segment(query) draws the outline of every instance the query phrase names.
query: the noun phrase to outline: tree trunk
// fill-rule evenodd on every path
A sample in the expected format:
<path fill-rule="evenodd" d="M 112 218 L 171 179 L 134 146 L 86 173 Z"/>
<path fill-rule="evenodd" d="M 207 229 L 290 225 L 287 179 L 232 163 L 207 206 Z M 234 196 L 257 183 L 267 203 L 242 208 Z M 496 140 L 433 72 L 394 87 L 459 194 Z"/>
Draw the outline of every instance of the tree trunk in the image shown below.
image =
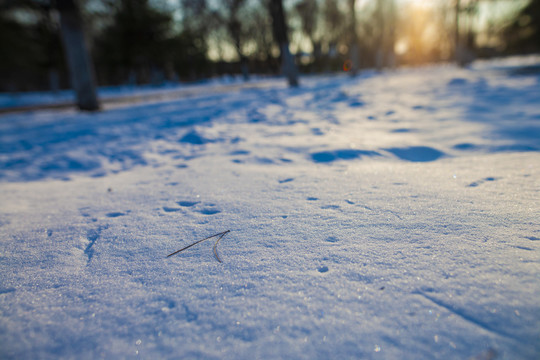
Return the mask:
<path fill-rule="evenodd" d="M 249 69 L 248 60 L 244 55 L 240 55 L 240 60 L 241 70 L 244 82 L 245 81 L 249 81 L 250 79 Z"/>
<path fill-rule="evenodd" d="M 384 67 L 385 57 L 385 52 L 384 54 L 386 37 L 385 30 L 384 11 L 383 6 L 384 8 L 383 0 L 377 0 L 377 8 L 376 12 L 377 24 L 379 31 L 378 46 L 375 52 L 375 63 L 376 69 L 380 71 Z"/>
<path fill-rule="evenodd" d="M 461 65 L 462 55 L 463 49 L 462 51 L 462 46 L 460 36 L 460 13 L 461 9 L 460 4 L 460 0 L 456 0 L 455 11 L 455 47 L 454 51 L 455 61 L 460 65 Z"/>
<path fill-rule="evenodd" d="M 351 67 L 349 71 L 352 78 L 356 76 L 360 66 L 359 45 L 359 39 L 357 33 L 357 25 L 355 7 L 356 0 L 349 0 L 349 9 L 351 18 L 350 21 L 350 30 L 351 42 L 349 50 L 349 56 L 351 63 Z"/>
<path fill-rule="evenodd" d="M 237 18 L 239 8 L 243 2 L 237 1 L 231 10 L 231 19 L 228 24 L 228 28 L 229 32 L 233 39 L 236 50 L 240 60 L 240 64 L 242 76 L 244 81 L 249 81 L 249 70 L 248 61 L 247 57 L 243 55 L 242 48 L 242 39 L 241 22 Z"/>
<path fill-rule="evenodd" d="M 395 46 L 396 36 L 396 8 L 395 0 L 388 0 L 389 4 L 388 12 L 389 24 L 387 37 L 386 50 L 386 61 L 385 65 L 391 69 L 395 68 L 396 64 Z"/>
<path fill-rule="evenodd" d="M 56 0 L 56 4 L 60 15 L 60 22 L 62 38 L 66 57 L 70 72 L 71 83 L 76 93 L 78 106 L 80 110 L 94 111 L 99 109 L 99 103 L 97 97 L 94 73 L 85 38 L 82 26 L 82 21 L 78 7 L 74 0 Z"/>
<path fill-rule="evenodd" d="M 268 4 L 272 20 L 273 31 L 275 39 L 279 46 L 281 54 L 281 60 L 283 73 L 287 76 L 290 87 L 296 87 L 299 85 L 298 80 L 298 74 L 295 62 L 289 50 L 289 44 L 286 24 L 282 0 L 269 0 Z"/>

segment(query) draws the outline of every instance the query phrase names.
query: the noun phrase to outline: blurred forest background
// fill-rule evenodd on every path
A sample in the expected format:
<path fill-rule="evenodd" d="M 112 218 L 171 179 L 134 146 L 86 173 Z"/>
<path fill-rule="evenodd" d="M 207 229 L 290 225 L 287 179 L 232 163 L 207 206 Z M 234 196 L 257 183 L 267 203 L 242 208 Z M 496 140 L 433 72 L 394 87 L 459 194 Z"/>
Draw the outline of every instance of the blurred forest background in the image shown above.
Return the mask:
<path fill-rule="evenodd" d="M 474 58 L 540 52 L 540 0 L 283 0 L 289 47 L 300 73 L 318 73 L 344 71 L 354 72 L 363 68 L 382 68 L 458 60 L 463 65 Z M 132 84 L 162 84 L 166 82 L 193 81 L 223 75 L 240 75 L 247 80 L 252 75 L 273 75 L 281 72 L 281 51 L 277 42 L 271 6 L 274 0 L 69 0 L 77 5 L 97 84 L 101 86 Z M 46 90 L 56 91 L 72 87 L 61 35 L 60 7 L 65 6 L 66 0 L 0 0 L 0 92 L 12 92 Z"/>

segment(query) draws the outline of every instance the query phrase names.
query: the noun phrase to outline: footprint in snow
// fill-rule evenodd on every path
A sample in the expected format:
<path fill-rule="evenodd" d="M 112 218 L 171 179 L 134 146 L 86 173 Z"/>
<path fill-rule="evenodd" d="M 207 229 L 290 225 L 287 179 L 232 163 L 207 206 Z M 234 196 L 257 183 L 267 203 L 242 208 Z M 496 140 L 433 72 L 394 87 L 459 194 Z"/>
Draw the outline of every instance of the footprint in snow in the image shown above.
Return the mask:
<path fill-rule="evenodd" d="M 321 209 L 326 210 L 336 210 L 340 209 L 340 206 L 338 205 L 325 205 L 321 206 Z"/>
<path fill-rule="evenodd" d="M 287 178 L 285 179 L 279 180 L 277 181 L 281 184 L 293 181 L 295 179 L 293 178 Z"/>
<path fill-rule="evenodd" d="M 359 100 L 351 100 L 348 105 L 350 106 L 348 107 L 352 107 L 354 108 L 358 107 L 362 107 L 364 106 L 364 102 L 363 102 Z"/>
<path fill-rule="evenodd" d="M 350 160 L 361 159 L 362 157 L 379 156 L 380 154 L 374 151 L 365 150 L 349 149 L 337 149 L 339 150 L 317 152 L 310 154 L 312 161 L 316 163 L 330 163 L 339 160 Z"/>
<path fill-rule="evenodd" d="M 220 213 L 221 211 L 215 208 L 214 208 L 208 207 L 210 208 L 204 208 L 197 211 L 200 213 L 206 215 L 212 215 Z"/>
<path fill-rule="evenodd" d="M 446 84 L 449 86 L 458 86 L 465 85 L 468 83 L 467 79 L 461 78 L 453 78 Z"/>
<path fill-rule="evenodd" d="M 183 136 L 179 141 L 179 142 L 184 143 L 186 143 L 194 145 L 203 145 L 214 141 L 204 137 L 194 130 L 192 130 Z"/>
<path fill-rule="evenodd" d="M 192 322 L 197 320 L 198 318 L 198 314 L 190 309 L 187 305 L 183 305 L 183 306 L 185 313 L 185 318 L 187 322 Z"/>
<path fill-rule="evenodd" d="M 183 201 L 178 201 L 177 204 L 182 207 L 188 208 L 192 208 L 191 210 L 198 213 L 205 215 L 212 215 L 217 214 L 221 212 L 216 206 L 215 204 L 209 203 L 202 203 L 201 207 L 197 206 L 201 201 L 195 201 L 185 200 Z M 182 210 L 179 208 L 165 208 L 164 206 L 164 210 L 169 212 Z"/>
<path fill-rule="evenodd" d="M 534 251 L 533 249 L 528 247 L 515 245 L 512 245 L 510 246 L 521 250 Z"/>
<path fill-rule="evenodd" d="M 326 266 L 321 266 L 317 269 L 320 273 L 324 273 L 329 271 L 329 268 Z"/>
<path fill-rule="evenodd" d="M 487 177 L 485 178 L 480 180 L 472 183 L 467 186 L 470 187 L 476 187 L 486 182 L 490 182 L 498 180 L 498 178 L 492 177 Z"/>
<path fill-rule="evenodd" d="M 181 210 L 180 208 L 164 207 L 163 206 L 163 210 L 166 212 L 176 212 Z"/>
<path fill-rule="evenodd" d="M 414 129 L 406 128 L 399 128 L 397 129 L 392 130 L 389 132 L 394 133 L 406 133 L 415 132 L 415 130 Z"/>
<path fill-rule="evenodd" d="M 14 288 L 0 288 L 0 295 L 5 294 L 11 293 L 16 291 L 16 289 Z"/>
<path fill-rule="evenodd" d="M 270 159 L 271 158 L 261 157 L 255 157 L 253 162 L 264 165 L 274 164 L 274 160 Z"/>
<path fill-rule="evenodd" d="M 250 151 L 244 150 L 235 150 L 237 151 L 233 151 L 228 154 L 235 156 L 242 155 L 249 155 L 250 153 Z"/>
<path fill-rule="evenodd" d="M 122 212 L 110 212 L 112 213 L 107 213 L 106 216 L 112 218 L 120 217 L 121 216 L 125 216 L 126 214 Z"/>
<path fill-rule="evenodd" d="M 99 227 L 92 229 L 88 230 L 86 236 L 86 237 L 88 241 L 87 247 L 85 248 L 84 253 L 87 257 L 87 263 L 90 263 L 94 254 L 94 250 L 93 247 L 98 239 L 100 238 L 102 230 L 107 230 L 108 226 L 99 226 Z"/>
<path fill-rule="evenodd" d="M 176 203 L 183 207 L 191 207 L 199 203 L 198 201 L 180 201 Z"/>
<path fill-rule="evenodd" d="M 471 143 L 460 143 L 453 146 L 453 149 L 464 151 L 469 150 L 477 150 L 481 149 L 481 146 Z"/>
<path fill-rule="evenodd" d="M 397 148 L 393 148 L 383 149 L 398 157 L 399 159 L 408 161 L 413 162 L 427 162 L 434 161 L 446 155 L 446 154 L 436 149 L 430 147 L 422 146 L 413 146 L 411 147 Z"/>

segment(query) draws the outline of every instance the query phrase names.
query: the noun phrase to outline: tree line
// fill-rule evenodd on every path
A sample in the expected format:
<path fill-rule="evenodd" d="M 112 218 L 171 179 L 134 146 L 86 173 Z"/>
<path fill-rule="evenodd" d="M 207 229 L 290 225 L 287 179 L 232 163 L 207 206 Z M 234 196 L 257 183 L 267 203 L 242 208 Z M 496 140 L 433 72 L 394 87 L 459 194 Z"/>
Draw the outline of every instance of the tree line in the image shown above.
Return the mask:
<path fill-rule="evenodd" d="M 303 73 L 347 71 L 354 75 L 359 69 L 370 67 L 383 68 L 406 64 L 413 65 L 454 59 L 461 48 L 479 55 L 488 55 L 539 51 L 539 0 L 523 1 L 523 5 L 507 18 L 485 29 L 475 28 L 479 7 L 489 0 L 462 0 L 432 1 L 437 4 L 428 8 L 391 0 L 199 0 L 68 0 L 78 6 L 78 20 L 84 29 L 84 37 L 96 80 L 102 86 L 124 84 L 159 84 L 165 81 L 189 81 L 227 74 L 238 74 L 247 80 L 253 74 L 276 74 L 296 66 Z M 0 91 L 59 90 L 73 86 L 65 44 L 61 37 L 62 19 L 60 7 L 65 6 L 66 0 L 0 0 Z M 492 38 L 483 45 L 477 43 L 481 36 Z"/>

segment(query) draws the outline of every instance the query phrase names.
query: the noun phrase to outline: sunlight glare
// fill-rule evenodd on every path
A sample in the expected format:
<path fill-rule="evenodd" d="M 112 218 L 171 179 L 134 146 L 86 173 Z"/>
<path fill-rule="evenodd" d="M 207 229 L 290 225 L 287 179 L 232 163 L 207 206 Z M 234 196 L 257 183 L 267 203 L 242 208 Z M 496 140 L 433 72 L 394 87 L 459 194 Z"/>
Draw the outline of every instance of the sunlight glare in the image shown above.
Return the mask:
<path fill-rule="evenodd" d="M 404 39 L 399 39 L 396 43 L 394 49 L 394 50 L 396 54 L 401 55 L 405 54 L 408 50 L 409 46 L 407 41 Z"/>

